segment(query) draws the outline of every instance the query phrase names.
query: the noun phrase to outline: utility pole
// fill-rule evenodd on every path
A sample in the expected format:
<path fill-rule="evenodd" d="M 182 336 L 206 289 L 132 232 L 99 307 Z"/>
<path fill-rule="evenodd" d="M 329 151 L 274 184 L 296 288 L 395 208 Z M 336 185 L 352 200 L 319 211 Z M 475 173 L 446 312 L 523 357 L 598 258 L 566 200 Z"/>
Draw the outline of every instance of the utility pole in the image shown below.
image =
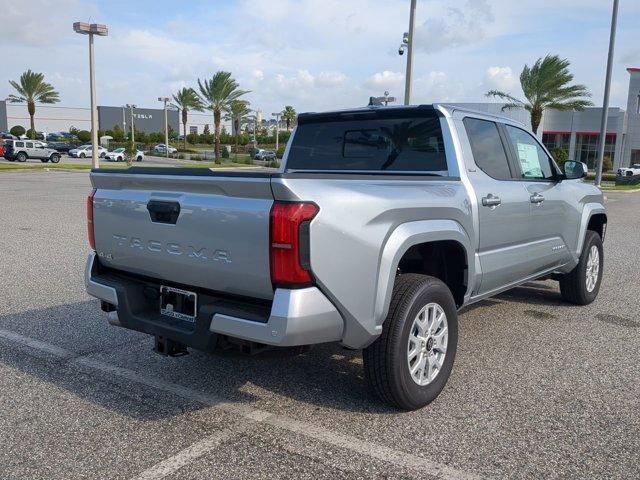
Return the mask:
<path fill-rule="evenodd" d="M 90 83 L 91 122 L 92 154 L 92 168 L 99 168 L 98 151 L 98 127 L 97 123 L 98 119 L 96 100 L 95 60 L 94 57 L 94 35 L 103 36 L 108 36 L 108 29 L 106 25 L 100 24 L 90 24 L 82 22 L 75 22 L 73 25 L 74 32 L 89 36 L 89 61 Z"/>
<path fill-rule="evenodd" d="M 279 132 L 280 116 L 283 114 L 280 112 L 272 113 L 272 114 L 276 119 L 276 157 L 279 147 Z"/>
<path fill-rule="evenodd" d="M 598 158 L 596 173 L 595 186 L 600 187 L 602 179 L 603 164 L 606 140 L 608 117 L 608 112 L 610 96 L 610 90 L 614 55 L 618 13 L 619 7 L 619 0 L 613 0 L 613 7 L 607 67 L 601 125 Z"/>
<path fill-rule="evenodd" d="M 164 102 L 164 108 L 165 130 L 165 157 L 168 158 L 169 156 L 168 132 L 168 123 L 167 104 L 170 100 L 170 98 L 166 97 L 158 97 L 158 101 L 160 101 Z"/>
<path fill-rule="evenodd" d="M 405 46 L 407 51 L 407 60 L 405 86 L 405 97 L 404 104 L 409 105 L 411 100 L 412 90 L 413 61 L 414 57 L 415 18 L 417 0 L 411 0 L 409 32 L 404 35 L 403 42 L 399 51 L 402 56 Z"/>

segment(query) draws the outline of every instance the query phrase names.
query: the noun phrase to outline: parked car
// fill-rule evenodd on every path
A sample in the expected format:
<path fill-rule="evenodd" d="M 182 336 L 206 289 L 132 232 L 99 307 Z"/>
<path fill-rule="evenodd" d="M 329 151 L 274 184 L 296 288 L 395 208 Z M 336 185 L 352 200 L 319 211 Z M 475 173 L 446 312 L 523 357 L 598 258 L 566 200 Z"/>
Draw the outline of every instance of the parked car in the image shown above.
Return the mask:
<path fill-rule="evenodd" d="M 168 147 L 164 144 L 158 144 L 153 148 L 154 153 L 162 154 L 166 154 L 167 152 L 167 147 L 169 152 L 167 153 L 172 154 L 177 152 L 177 149 L 169 145 Z"/>
<path fill-rule="evenodd" d="M 5 149 L 4 145 L 0 145 L 0 157 L 4 157 L 5 153 Z"/>
<path fill-rule="evenodd" d="M 627 168 L 624 167 L 617 170 L 617 175 L 620 176 L 633 176 L 640 175 L 640 164 L 634 164 Z"/>
<path fill-rule="evenodd" d="M 19 138 L 15 136 L 10 133 L 6 132 L 0 132 L 0 139 L 17 139 Z"/>
<path fill-rule="evenodd" d="M 73 143 L 61 142 L 49 142 L 49 147 L 54 149 L 61 153 L 67 153 L 72 149 L 77 149 L 78 145 Z"/>
<path fill-rule="evenodd" d="M 26 162 L 29 158 L 38 159 L 45 163 L 50 161 L 57 164 L 60 160 L 60 153 L 53 149 L 43 146 L 42 142 L 27 140 L 5 140 L 5 158 L 10 161 Z"/>
<path fill-rule="evenodd" d="M 92 145 L 83 145 L 68 151 L 68 156 L 76 158 L 86 158 L 92 156 Z M 98 154 L 100 158 L 104 158 L 108 151 L 105 147 L 98 146 Z"/>
<path fill-rule="evenodd" d="M 564 301 L 587 306 L 598 296 L 603 274 L 603 241 L 608 220 L 601 190 L 583 181 L 588 169 L 584 163 L 568 161 L 561 172 L 544 146 L 527 128 L 508 118 L 438 104 L 431 106 L 387 107 L 300 115 L 287 154 L 278 172 L 254 171 L 219 172 L 208 169 L 135 168 L 91 173 L 92 191 L 87 202 L 91 251 L 85 271 L 86 290 L 99 300 L 111 324 L 153 335 L 158 354 L 183 355 L 188 347 L 208 351 L 218 347 L 239 346 L 250 353 L 270 347 L 298 347 L 335 341 L 350 349 L 363 349 L 364 375 L 381 400 L 406 411 L 420 408 L 438 397 L 451 373 L 458 342 L 458 309 L 536 279 L 557 279 Z M 532 329 L 530 343 L 539 341 Z"/>
<path fill-rule="evenodd" d="M 125 148 L 118 148 L 110 152 L 105 155 L 105 159 L 109 161 L 113 161 L 118 162 L 125 161 Z M 144 160 L 144 154 L 141 150 L 137 150 L 135 161 L 140 162 Z"/>
<path fill-rule="evenodd" d="M 258 160 L 267 161 L 272 161 L 277 159 L 276 154 L 274 151 L 260 149 L 254 154 L 254 159 Z"/>

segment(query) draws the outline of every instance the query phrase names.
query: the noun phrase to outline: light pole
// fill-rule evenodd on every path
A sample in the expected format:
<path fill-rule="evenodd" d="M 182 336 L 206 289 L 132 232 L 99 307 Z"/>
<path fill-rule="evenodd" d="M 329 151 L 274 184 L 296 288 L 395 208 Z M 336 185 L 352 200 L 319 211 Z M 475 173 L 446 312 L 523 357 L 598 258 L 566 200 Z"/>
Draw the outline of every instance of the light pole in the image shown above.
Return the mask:
<path fill-rule="evenodd" d="M 399 48 L 399 54 L 402 55 L 407 51 L 407 60 L 405 86 L 405 97 L 404 104 L 409 106 L 412 92 L 412 80 L 413 66 L 414 50 L 413 46 L 415 34 L 415 17 L 417 0 L 411 0 L 410 13 L 410 18 L 409 31 L 404 33 L 402 42 Z"/>
<path fill-rule="evenodd" d="M 602 173 L 606 139 L 606 134 L 608 119 L 608 114 L 611 80 L 615 46 L 615 39 L 616 35 L 619 0 L 613 0 L 613 7 L 611 27 L 606 77 L 601 126 L 598 160 L 596 171 L 595 185 L 599 188 L 602 178 Z"/>
<path fill-rule="evenodd" d="M 133 110 L 138 107 L 134 104 L 126 104 L 126 107 L 130 109 L 130 114 L 131 134 L 131 138 L 135 149 L 135 134 L 134 121 Z"/>
<path fill-rule="evenodd" d="M 272 116 L 276 118 L 276 155 L 277 157 L 279 146 L 279 130 L 280 118 L 282 114 L 282 112 L 275 112 L 277 113 L 272 113 Z"/>
<path fill-rule="evenodd" d="M 167 104 L 170 100 L 170 98 L 166 97 L 158 97 L 158 101 L 164 102 L 164 108 L 165 130 L 165 155 L 167 159 L 169 156 L 168 133 L 168 121 Z"/>
<path fill-rule="evenodd" d="M 94 35 L 103 36 L 108 36 L 108 29 L 106 25 L 100 24 L 91 24 L 83 22 L 75 22 L 73 25 L 74 32 L 89 36 L 89 56 L 90 86 L 91 108 L 91 125 L 92 147 L 92 168 L 99 168 L 98 151 L 98 140 L 97 111 L 96 98 L 95 75 L 94 44 Z"/>

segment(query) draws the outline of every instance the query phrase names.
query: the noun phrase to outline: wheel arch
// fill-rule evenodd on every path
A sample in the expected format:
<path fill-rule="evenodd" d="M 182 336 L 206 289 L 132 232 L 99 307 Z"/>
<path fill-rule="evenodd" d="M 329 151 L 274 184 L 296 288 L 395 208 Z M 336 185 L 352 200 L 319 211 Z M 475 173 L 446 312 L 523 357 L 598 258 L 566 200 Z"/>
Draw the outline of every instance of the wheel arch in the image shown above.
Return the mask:
<path fill-rule="evenodd" d="M 583 210 L 579 233 L 576 251 L 574 253 L 578 259 L 582 251 L 587 230 L 594 230 L 599 233 L 603 240 L 606 232 L 607 216 L 605 207 L 601 204 L 592 203 L 590 204 L 586 204 Z"/>
<path fill-rule="evenodd" d="M 474 250 L 468 235 L 462 225 L 453 220 L 426 220 L 401 224 L 389 236 L 382 251 L 377 282 L 374 316 L 377 326 L 381 326 L 387 315 L 391 301 L 395 279 L 401 266 L 405 268 L 405 273 L 420 273 L 434 276 L 444 281 L 452 291 L 458 307 L 462 305 L 469 296 L 471 283 L 475 276 Z M 446 260 L 453 258 L 452 263 Z"/>

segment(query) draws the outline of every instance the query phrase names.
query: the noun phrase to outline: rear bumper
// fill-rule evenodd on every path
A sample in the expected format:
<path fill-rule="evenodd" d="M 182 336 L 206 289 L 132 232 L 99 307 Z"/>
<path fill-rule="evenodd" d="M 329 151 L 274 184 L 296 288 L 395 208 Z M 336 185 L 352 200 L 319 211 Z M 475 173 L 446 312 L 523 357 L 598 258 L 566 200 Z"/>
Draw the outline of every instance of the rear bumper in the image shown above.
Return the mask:
<path fill-rule="evenodd" d="M 149 299 L 149 293 L 156 291 L 157 283 L 100 273 L 96 252 L 90 252 L 84 274 L 87 293 L 114 307 L 108 314 L 108 320 L 112 324 L 154 335 L 168 338 L 197 349 L 207 351 L 214 348 L 218 334 L 275 346 L 296 346 L 338 341 L 342 339 L 344 324 L 342 317 L 330 301 L 316 287 L 294 290 L 276 289 L 272 304 L 264 306 L 265 314 L 261 315 L 260 308 L 248 302 L 244 304 L 239 300 L 230 301 L 205 293 L 199 294 L 199 305 L 195 324 L 188 324 L 161 316 L 158 311 L 157 300 Z"/>

